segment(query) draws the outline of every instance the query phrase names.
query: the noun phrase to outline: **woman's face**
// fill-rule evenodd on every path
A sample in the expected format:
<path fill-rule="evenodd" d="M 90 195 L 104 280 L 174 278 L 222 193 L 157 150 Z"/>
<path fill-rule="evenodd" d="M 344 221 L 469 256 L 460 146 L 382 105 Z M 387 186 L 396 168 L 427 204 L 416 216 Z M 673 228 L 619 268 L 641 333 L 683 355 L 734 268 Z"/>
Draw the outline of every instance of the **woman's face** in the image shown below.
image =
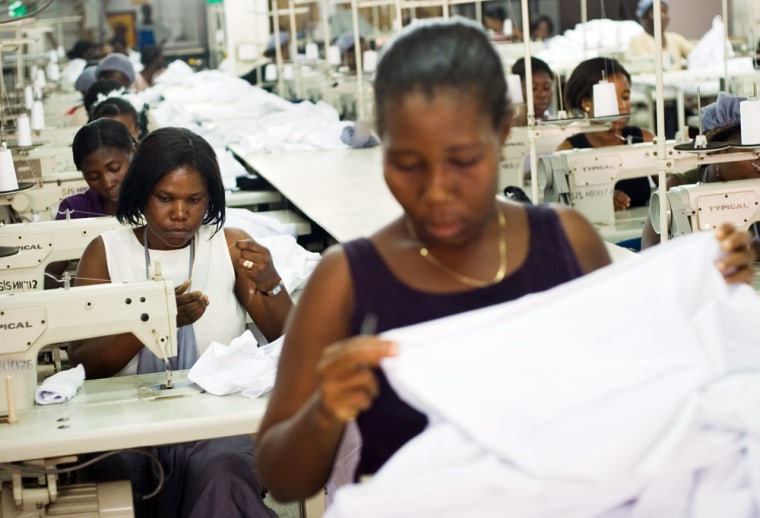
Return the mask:
<path fill-rule="evenodd" d="M 151 249 L 171 249 L 182 248 L 188 244 L 199 228 L 206 213 L 209 201 L 208 188 L 201 173 L 191 166 L 183 165 L 165 174 L 155 186 L 149 197 L 143 213 L 149 232 L 148 238 Z"/>
<path fill-rule="evenodd" d="M 118 198 L 120 187 L 131 160 L 131 152 L 113 147 L 101 147 L 88 154 L 81 163 L 81 170 L 84 178 L 89 187 L 94 190 L 103 201 L 104 205 L 115 204 Z"/>
<path fill-rule="evenodd" d="M 548 73 L 540 71 L 533 74 L 533 86 L 534 110 L 537 118 L 542 118 L 544 113 L 547 111 L 551 103 L 553 94 L 553 81 Z"/>
<path fill-rule="evenodd" d="M 498 167 L 500 152 L 509 133 L 509 119 L 499 130 L 493 129 L 491 114 L 485 114 L 475 96 L 448 90 L 438 90 L 430 98 L 420 91 L 411 92 L 387 104 L 385 133 L 382 137 L 384 157 L 384 174 L 387 185 L 415 226 L 420 237 L 426 244 L 459 245 L 476 236 L 492 211 L 498 183 Z"/>

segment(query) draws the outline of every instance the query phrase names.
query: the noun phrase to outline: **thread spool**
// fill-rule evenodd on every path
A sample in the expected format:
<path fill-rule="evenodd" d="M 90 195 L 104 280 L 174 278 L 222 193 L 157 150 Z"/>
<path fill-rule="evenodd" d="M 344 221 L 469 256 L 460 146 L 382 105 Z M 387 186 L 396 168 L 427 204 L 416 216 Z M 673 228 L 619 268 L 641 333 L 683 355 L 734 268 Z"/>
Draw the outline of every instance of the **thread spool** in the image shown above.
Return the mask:
<path fill-rule="evenodd" d="M 503 27 L 502 31 L 505 36 L 512 36 L 513 32 L 513 25 L 511 19 L 507 18 L 508 19 L 505 19 L 503 23 Z"/>
<path fill-rule="evenodd" d="M 60 79 L 60 71 L 57 62 L 53 62 L 54 61 L 50 60 L 46 68 L 46 74 L 50 81 L 54 82 L 58 82 Z"/>
<path fill-rule="evenodd" d="M 32 146 L 32 132 L 29 117 L 25 114 L 19 115 L 16 121 L 16 134 L 17 146 L 22 147 L 28 147 Z"/>
<path fill-rule="evenodd" d="M 593 86 L 593 117 L 602 117 L 619 115 L 617 94 L 615 84 L 607 81 L 601 81 Z"/>
<path fill-rule="evenodd" d="M 313 61 L 317 60 L 319 56 L 318 46 L 315 42 L 311 42 L 306 44 L 305 50 L 306 58 Z"/>
<path fill-rule="evenodd" d="M 362 60 L 363 59 L 362 63 L 363 71 L 369 73 L 375 72 L 377 65 L 378 55 L 376 51 L 372 50 L 367 50 L 363 52 Z"/>
<path fill-rule="evenodd" d="M 27 85 L 24 89 L 24 97 L 25 109 L 29 112 L 32 108 L 34 97 L 34 93 L 33 89 L 31 85 Z"/>
<path fill-rule="evenodd" d="M 510 74 L 506 76 L 508 92 L 513 103 L 518 104 L 525 102 L 522 91 L 522 84 L 520 76 L 516 74 Z"/>
<path fill-rule="evenodd" d="M 753 145 L 760 144 L 760 99 L 748 100 L 740 102 L 741 134 L 741 141 L 742 145 Z"/>
<path fill-rule="evenodd" d="M 39 100 L 35 100 L 32 106 L 31 115 L 31 129 L 35 131 L 40 131 L 45 128 L 44 110 L 43 109 L 42 101 Z"/>
<path fill-rule="evenodd" d="M 18 181 L 17 179 L 11 151 L 7 148 L 7 144 L 3 142 L 0 148 L 0 192 L 15 191 L 19 189 Z"/>
<path fill-rule="evenodd" d="M 277 80 L 277 65 L 272 63 L 265 65 L 264 74 L 264 80 L 268 82 L 272 82 Z"/>
<path fill-rule="evenodd" d="M 58 52 L 52 49 L 47 52 L 48 58 L 51 62 L 58 63 L 59 59 Z"/>
<path fill-rule="evenodd" d="M 35 86 L 38 86 L 41 90 L 42 88 L 43 90 L 46 85 L 46 79 L 45 72 L 43 69 L 39 68 L 37 71 L 34 82 Z"/>
<path fill-rule="evenodd" d="M 339 66 L 341 63 L 341 53 L 338 47 L 333 45 L 328 47 L 327 52 L 327 60 L 329 65 L 335 66 Z"/>

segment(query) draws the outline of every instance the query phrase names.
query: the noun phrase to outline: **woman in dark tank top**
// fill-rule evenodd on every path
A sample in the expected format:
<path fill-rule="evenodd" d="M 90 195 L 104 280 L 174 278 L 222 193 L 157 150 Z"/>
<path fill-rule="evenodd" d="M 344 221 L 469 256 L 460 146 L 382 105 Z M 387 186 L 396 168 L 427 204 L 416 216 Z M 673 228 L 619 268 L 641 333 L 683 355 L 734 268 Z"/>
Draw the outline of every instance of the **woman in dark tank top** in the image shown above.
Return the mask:
<path fill-rule="evenodd" d="M 279 501 L 301 500 L 321 490 L 329 478 L 347 422 L 358 421 L 363 445 L 356 476 L 374 473 L 406 442 L 425 427 L 425 418 L 398 399 L 378 367 L 382 359 L 396 354 L 396 345 L 374 335 L 384 330 L 507 301 L 554 286 L 609 264 L 607 249 L 592 226 L 573 209 L 534 207 L 496 199 L 500 154 L 510 130 L 511 113 L 502 63 L 482 28 L 470 22 L 450 19 L 425 21 L 408 27 L 382 51 L 374 84 L 377 130 L 383 145 L 385 181 L 404 214 L 367 238 L 345 243 L 326 252 L 301 295 L 289 325 L 279 364 L 277 379 L 258 437 L 256 456 L 261 480 Z M 750 263 L 744 233 L 733 232 L 728 235 L 729 262 L 745 275 Z"/>

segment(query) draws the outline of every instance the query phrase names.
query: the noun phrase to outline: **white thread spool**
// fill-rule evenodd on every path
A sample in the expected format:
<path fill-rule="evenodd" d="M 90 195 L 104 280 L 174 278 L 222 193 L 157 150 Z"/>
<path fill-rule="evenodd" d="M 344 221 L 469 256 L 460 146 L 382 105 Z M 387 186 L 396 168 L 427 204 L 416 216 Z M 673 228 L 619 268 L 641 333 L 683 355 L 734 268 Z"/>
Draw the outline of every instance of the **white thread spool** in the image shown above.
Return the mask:
<path fill-rule="evenodd" d="M 264 80 L 268 82 L 276 81 L 278 76 L 277 69 L 277 65 L 272 63 L 265 65 L 264 74 Z"/>
<path fill-rule="evenodd" d="M 59 59 L 58 52 L 52 49 L 47 52 L 48 58 L 51 62 L 58 63 Z"/>
<path fill-rule="evenodd" d="M 26 114 L 18 115 L 16 122 L 16 134 L 17 146 L 22 147 L 28 147 L 32 146 L 32 132 L 29 118 Z"/>
<path fill-rule="evenodd" d="M 31 85 L 27 85 L 24 89 L 24 94 L 25 110 L 31 110 L 34 100 L 34 93 L 33 89 Z"/>
<path fill-rule="evenodd" d="M 601 81 L 593 86 L 593 117 L 602 117 L 619 115 L 617 94 L 615 84 L 607 81 Z"/>
<path fill-rule="evenodd" d="M 306 59 L 316 61 L 319 57 L 318 46 L 315 42 L 311 42 L 306 44 L 305 51 Z"/>
<path fill-rule="evenodd" d="M 378 55 L 376 51 L 372 50 L 367 50 L 363 52 L 363 60 L 362 64 L 364 72 L 371 73 L 375 71 L 377 66 Z"/>
<path fill-rule="evenodd" d="M 506 77 L 508 92 L 513 103 L 520 104 L 525 102 L 522 91 L 522 84 L 520 76 L 516 74 L 508 74 Z"/>
<path fill-rule="evenodd" d="M 335 66 L 339 66 L 341 63 L 341 53 L 338 47 L 333 45 L 328 47 L 327 52 L 327 60 L 329 65 Z"/>
<path fill-rule="evenodd" d="M 503 25 L 502 33 L 506 36 L 512 36 L 513 32 L 513 25 L 511 19 L 508 18 L 504 20 Z"/>
<path fill-rule="evenodd" d="M 751 145 L 760 144 L 760 98 L 753 100 L 747 100 L 740 102 L 741 132 L 741 141 L 742 145 Z"/>
<path fill-rule="evenodd" d="M 37 71 L 34 82 L 35 83 L 33 84 L 43 90 L 46 85 L 46 80 L 45 71 L 42 69 L 40 67 Z"/>
<path fill-rule="evenodd" d="M 48 63 L 46 69 L 46 73 L 51 82 L 58 82 L 60 79 L 60 71 L 57 62 L 53 62 L 51 59 Z"/>
<path fill-rule="evenodd" d="M 45 128 L 44 110 L 43 109 L 42 101 L 39 100 L 35 100 L 32 106 L 31 115 L 31 129 L 35 131 L 40 131 Z"/>
<path fill-rule="evenodd" d="M 64 49 L 63 45 L 59 45 L 56 50 L 57 55 L 59 59 L 61 59 L 65 57 L 66 53 L 65 48 Z"/>
<path fill-rule="evenodd" d="M 13 159 L 11 151 L 7 147 L 7 145 L 4 141 L 0 150 L 0 192 L 15 191 L 19 189 L 18 181 L 16 175 Z"/>

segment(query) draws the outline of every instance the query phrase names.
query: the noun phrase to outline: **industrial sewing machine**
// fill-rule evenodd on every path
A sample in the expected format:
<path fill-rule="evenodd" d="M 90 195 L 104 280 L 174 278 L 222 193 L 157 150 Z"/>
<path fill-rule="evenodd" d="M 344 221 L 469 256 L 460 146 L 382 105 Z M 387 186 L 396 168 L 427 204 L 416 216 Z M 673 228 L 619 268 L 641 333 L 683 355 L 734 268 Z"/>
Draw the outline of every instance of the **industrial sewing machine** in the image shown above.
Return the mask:
<path fill-rule="evenodd" d="M 44 176 L 33 181 L 30 188 L 0 195 L 0 223 L 13 223 L 20 220 L 27 221 L 46 221 L 54 219 L 61 200 L 65 197 L 85 191 L 89 187 L 80 172 L 70 172 Z"/>
<path fill-rule="evenodd" d="M 43 289 L 45 277 L 45 269 L 50 263 L 78 259 L 91 240 L 103 232 L 121 227 L 114 217 L 94 217 L 89 218 L 13 224 L 0 226 L 0 247 L 10 247 L 18 249 L 18 253 L 0 258 L 0 293 L 37 290 Z"/>
<path fill-rule="evenodd" d="M 667 226 L 670 236 L 674 237 L 694 232 L 715 229 L 723 223 L 730 223 L 738 228 L 747 229 L 751 224 L 760 221 L 760 178 L 727 182 L 704 183 L 672 187 L 667 194 Z M 653 192 L 650 204 L 650 217 L 656 232 L 661 233 L 660 210 L 660 192 Z"/>
<path fill-rule="evenodd" d="M 36 383 L 36 362 L 39 351 L 46 346 L 60 342 L 130 332 L 155 354 L 164 359 L 177 355 L 176 324 L 177 307 L 172 282 L 154 280 L 134 283 L 96 285 L 39 292 L 0 295 L 0 371 L 7 382 L 0 390 L 0 415 L 7 415 L 0 423 L 0 427 L 14 427 L 17 421 L 27 419 L 24 410 L 33 406 Z M 0 517 L 48 516 L 46 506 L 54 502 L 60 508 L 49 512 L 57 516 L 99 516 L 122 517 L 131 516 L 131 493 L 128 482 L 80 485 L 73 488 L 58 488 L 56 474 L 46 474 L 45 485 L 24 485 L 21 476 L 29 470 L 19 466 L 11 471 L 11 484 L 5 483 L 0 496 Z M 57 464 L 75 462 L 76 456 L 39 459 L 32 463 L 52 470 Z M 167 386 L 171 387 L 170 374 L 167 370 Z M 116 492 L 116 496 L 108 494 L 110 490 Z"/>

